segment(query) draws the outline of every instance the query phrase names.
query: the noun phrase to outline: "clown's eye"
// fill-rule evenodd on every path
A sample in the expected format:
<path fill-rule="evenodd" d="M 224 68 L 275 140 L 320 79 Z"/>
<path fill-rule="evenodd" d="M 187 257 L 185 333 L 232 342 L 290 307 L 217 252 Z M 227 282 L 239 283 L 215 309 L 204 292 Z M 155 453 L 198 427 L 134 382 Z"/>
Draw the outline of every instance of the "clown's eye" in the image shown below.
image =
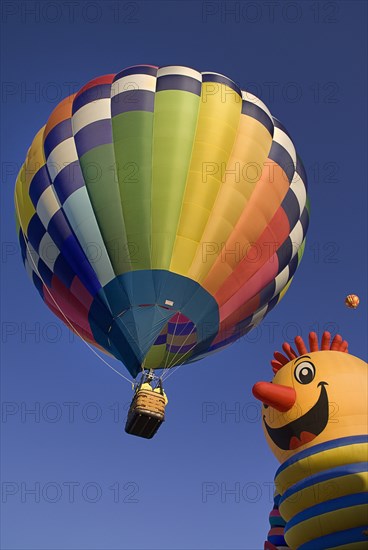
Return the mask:
<path fill-rule="evenodd" d="M 299 364 L 298 364 L 296 368 L 295 367 L 294 375 L 297 381 L 302 384 L 308 384 L 314 379 L 315 375 L 315 368 L 313 364 L 309 362 L 305 361 Z"/>

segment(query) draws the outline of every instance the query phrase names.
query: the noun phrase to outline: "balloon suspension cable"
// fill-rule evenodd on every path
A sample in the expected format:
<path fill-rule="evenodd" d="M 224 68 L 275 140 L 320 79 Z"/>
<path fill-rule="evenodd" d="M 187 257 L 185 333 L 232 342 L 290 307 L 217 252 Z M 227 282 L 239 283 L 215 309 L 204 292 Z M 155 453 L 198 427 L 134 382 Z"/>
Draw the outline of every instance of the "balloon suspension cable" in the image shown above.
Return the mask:
<path fill-rule="evenodd" d="M 170 362 L 167 369 L 165 365 L 164 370 L 161 379 L 166 381 L 169 377 L 175 373 L 179 368 L 183 366 L 183 363 L 175 365 L 175 359 L 180 352 L 180 350 L 185 344 L 189 338 L 193 333 L 195 329 L 195 326 L 193 326 L 192 330 L 189 332 L 184 341 L 180 347 L 180 348 L 176 353 Z M 196 344 L 195 342 L 192 347 L 187 351 L 185 355 L 189 354 L 194 348 Z M 180 361 L 180 357 L 178 361 Z M 171 350 L 171 345 L 170 348 Z"/>
<path fill-rule="evenodd" d="M 89 344 L 73 325 L 68 318 L 64 313 L 55 299 L 41 275 L 35 262 L 31 251 L 28 244 L 28 238 L 25 233 L 22 226 L 18 202 L 17 194 L 15 194 L 15 199 L 17 214 L 19 220 L 19 224 L 26 246 L 28 252 L 37 275 L 43 283 L 44 287 L 58 310 L 64 318 L 66 323 L 70 326 L 71 330 L 79 337 L 95 356 L 99 358 L 104 364 L 134 387 L 133 380 L 128 378 L 125 376 L 111 365 L 105 359 L 99 355 L 95 349 Z"/>
<path fill-rule="evenodd" d="M 195 330 L 195 325 L 193 327 L 186 337 L 179 349 L 175 354 L 169 362 L 169 355 L 171 351 L 173 344 L 173 338 L 170 343 L 168 352 L 167 352 L 164 366 L 162 368 L 162 372 L 161 376 L 154 375 L 154 379 L 161 381 L 161 385 L 165 379 L 165 381 L 179 369 L 184 364 L 179 364 L 176 366 L 175 358 L 177 357 L 181 350 Z M 142 376 L 145 371 L 153 370 L 145 367 L 146 357 L 141 364 Z M 187 351 L 185 355 L 189 354 L 195 347 L 197 343 L 194 343 L 192 347 Z M 174 330 L 174 334 L 178 324 L 178 319 L 177 319 Z M 153 339 L 152 345 L 156 337 L 156 335 Z M 188 321 L 186 324 L 190 323 Z M 177 313 L 181 313 L 180 311 Z"/>
<path fill-rule="evenodd" d="M 145 372 L 145 368 L 146 356 L 141 364 L 141 372 L 143 376 Z"/>
<path fill-rule="evenodd" d="M 173 344 L 174 338 L 174 336 L 176 332 L 177 324 L 178 326 L 179 315 L 181 315 L 181 314 L 180 310 L 177 314 L 177 317 L 174 330 L 173 333 L 170 343 L 169 349 L 166 355 L 165 366 L 164 364 L 163 371 L 164 369 L 164 372 L 167 367 L 167 363 L 169 358 L 169 354 L 171 353 L 171 349 Z"/>

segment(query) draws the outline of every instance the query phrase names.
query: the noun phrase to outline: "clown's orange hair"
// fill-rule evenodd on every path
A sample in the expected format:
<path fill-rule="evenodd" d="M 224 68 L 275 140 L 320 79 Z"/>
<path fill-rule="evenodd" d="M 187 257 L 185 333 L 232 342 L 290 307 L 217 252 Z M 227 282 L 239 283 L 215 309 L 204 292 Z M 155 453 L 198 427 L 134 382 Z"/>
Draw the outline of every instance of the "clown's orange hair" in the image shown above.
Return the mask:
<path fill-rule="evenodd" d="M 323 351 L 329 350 L 334 351 L 338 351 L 348 353 L 348 342 L 342 338 L 340 334 L 336 334 L 331 343 L 331 334 L 326 331 L 322 334 L 321 347 L 319 348 L 317 333 L 313 332 L 309 332 L 309 340 L 310 352 Z M 300 356 L 308 353 L 307 347 L 302 337 L 301 336 L 297 336 L 294 341 L 298 352 L 297 354 L 288 342 L 284 342 L 282 346 L 285 355 L 280 352 L 274 352 L 274 358 L 271 362 L 273 372 L 275 373 L 291 360 L 295 359 Z"/>

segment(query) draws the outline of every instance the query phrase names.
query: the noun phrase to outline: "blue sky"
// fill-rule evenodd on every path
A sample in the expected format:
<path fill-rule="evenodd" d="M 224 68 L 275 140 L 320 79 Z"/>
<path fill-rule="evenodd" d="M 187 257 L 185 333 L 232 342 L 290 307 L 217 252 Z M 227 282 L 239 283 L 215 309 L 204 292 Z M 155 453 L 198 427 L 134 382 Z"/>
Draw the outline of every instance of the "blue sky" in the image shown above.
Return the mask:
<path fill-rule="evenodd" d="M 2 240 L 2 461 L 2 514 L 1 547 L 8 550 L 137 549 L 232 549 L 261 550 L 268 530 L 272 480 L 278 464 L 268 449 L 262 433 L 259 408 L 250 391 L 255 381 L 271 378 L 270 361 L 273 351 L 300 332 L 305 337 L 310 330 L 337 329 L 350 343 L 350 352 L 366 360 L 367 243 L 366 124 L 367 67 L 366 34 L 367 3 L 363 2 L 273 2 L 273 8 L 266 2 L 155 2 L 53 2 L 49 1 L 2 2 Z M 13 190 L 15 177 L 36 131 L 42 126 L 57 102 L 95 76 L 120 70 L 135 63 L 184 65 L 225 74 L 260 97 L 289 130 L 308 171 L 311 219 L 305 255 L 289 292 L 261 327 L 222 353 L 177 371 L 165 385 L 170 399 L 165 426 L 151 442 L 130 437 L 123 432 L 126 410 L 132 388 L 93 356 L 44 306 L 22 267 L 13 220 Z M 343 301 L 348 292 L 361 296 L 361 307 L 354 312 L 345 308 Z"/>

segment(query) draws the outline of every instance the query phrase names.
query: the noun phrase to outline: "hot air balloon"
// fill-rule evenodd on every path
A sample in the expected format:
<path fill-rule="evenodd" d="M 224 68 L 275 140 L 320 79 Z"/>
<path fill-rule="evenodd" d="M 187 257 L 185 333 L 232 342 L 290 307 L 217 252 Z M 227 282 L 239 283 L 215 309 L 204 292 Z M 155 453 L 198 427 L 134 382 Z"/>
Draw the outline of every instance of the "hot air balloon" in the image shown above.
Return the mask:
<path fill-rule="evenodd" d="M 359 306 L 360 300 L 358 296 L 354 294 L 349 294 L 351 295 L 347 295 L 345 299 L 345 304 L 347 307 L 351 309 L 355 309 Z"/>
<path fill-rule="evenodd" d="M 139 65 L 94 79 L 59 104 L 34 139 L 16 181 L 15 200 L 20 242 L 25 268 L 49 309 L 85 340 L 123 362 L 132 377 L 149 370 L 166 369 L 203 358 L 231 344 L 258 324 L 284 296 L 301 259 L 309 220 L 305 171 L 287 131 L 258 98 L 240 88 L 226 76 L 211 72 L 199 72 L 188 67 Z"/>
<path fill-rule="evenodd" d="M 302 550 L 321 550 L 329 548 L 367 548 L 368 538 L 368 506 L 367 501 L 368 479 L 367 459 L 368 445 L 367 427 L 368 421 L 367 363 L 348 353 L 347 343 L 337 334 L 332 341 L 330 333 L 324 332 L 319 350 L 317 335 L 310 332 L 310 352 L 300 336 L 295 339 L 297 353 L 286 342 L 283 346 L 285 356 L 277 351 L 272 362 L 275 375 L 272 383 L 260 382 L 253 387 L 253 394 L 263 402 L 263 427 L 267 441 L 273 453 L 281 463 L 275 477 L 276 490 L 274 508 L 270 515 L 271 528 L 264 548 L 269 550 L 280 547 Z"/>

